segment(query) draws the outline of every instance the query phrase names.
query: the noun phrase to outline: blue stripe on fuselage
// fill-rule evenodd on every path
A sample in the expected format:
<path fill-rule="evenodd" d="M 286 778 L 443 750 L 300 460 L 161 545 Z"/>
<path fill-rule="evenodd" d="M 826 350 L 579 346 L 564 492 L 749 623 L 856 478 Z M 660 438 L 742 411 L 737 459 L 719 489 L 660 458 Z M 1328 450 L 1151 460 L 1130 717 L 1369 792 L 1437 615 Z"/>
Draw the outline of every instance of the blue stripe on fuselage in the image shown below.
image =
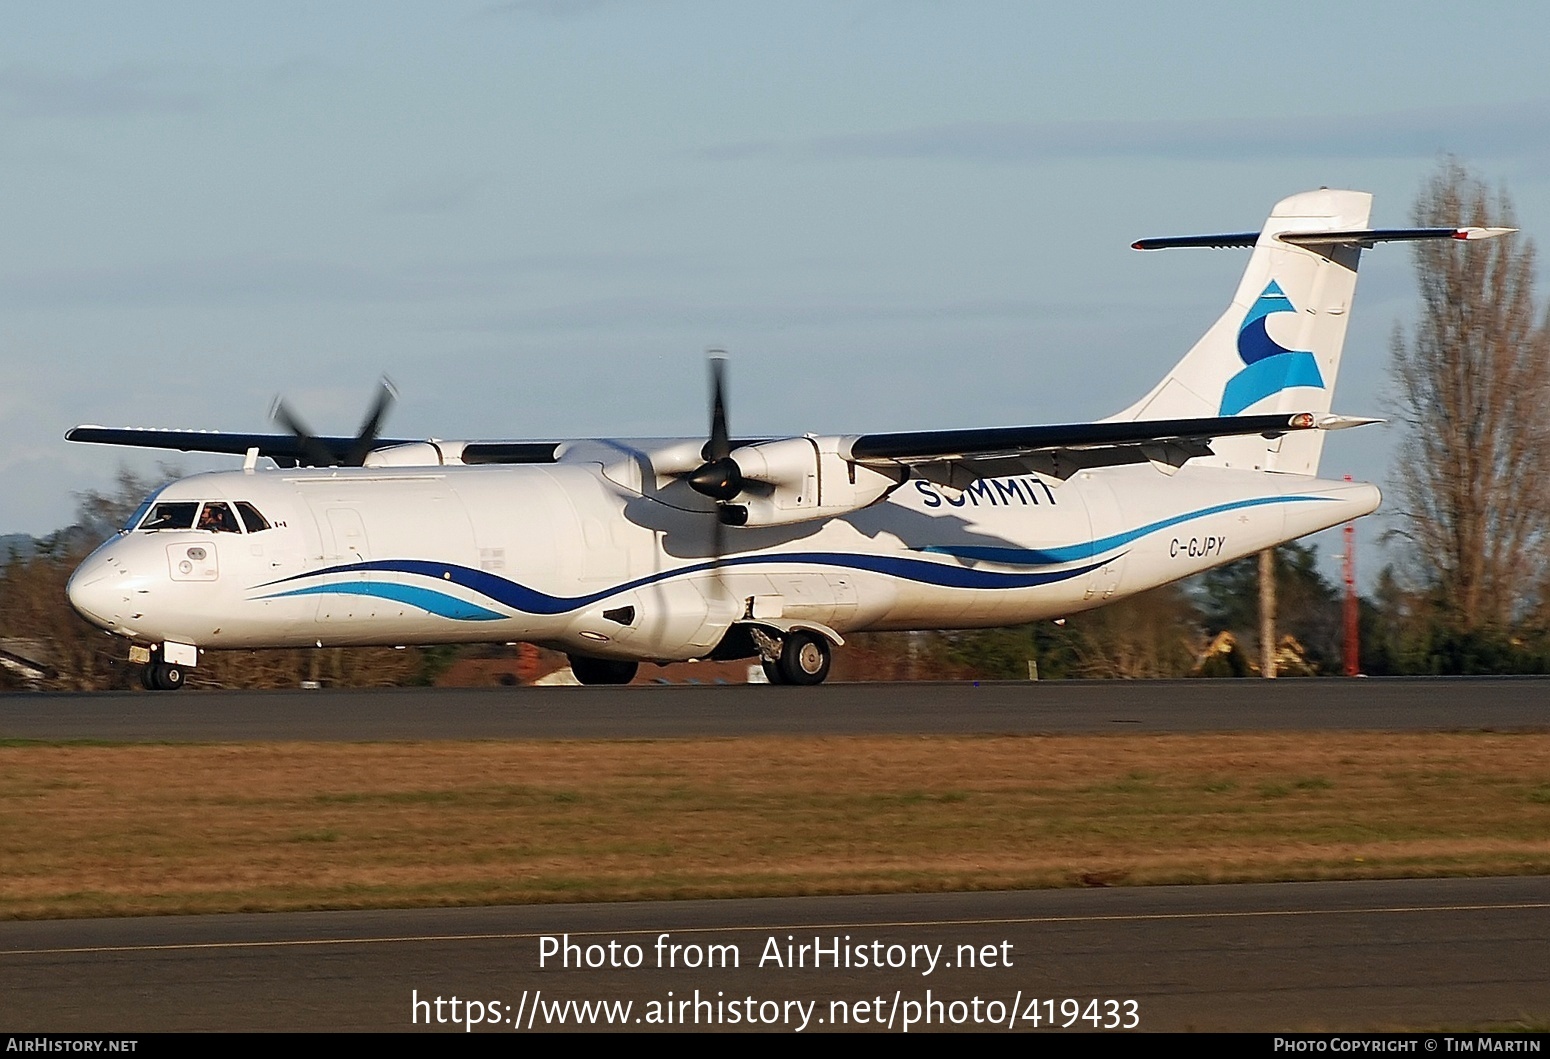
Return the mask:
<path fill-rule="evenodd" d="M 1045 549 L 1027 549 L 969 546 L 928 546 L 919 550 L 929 553 L 949 555 L 956 558 L 1022 565 L 1049 565 L 1086 560 L 1131 543 L 1149 534 L 1194 519 L 1239 509 L 1263 506 L 1272 504 L 1331 500 L 1335 498 L 1315 496 L 1289 496 L 1285 497 L 1264 497 L 1221 504 L 1166 518 L 1135 529 L 1081 544 Z"/>
<path fill-rule="evenodd" d="M 414 560 L 377 560 L 337 566 L 272 582 L 262 588 L 306 578 L 366 573 L 410 574 L 458 585 L 519 612 L 552 616 L 587 606 L 607 598 L 672 578 L 711 571 L 717 567 L 713 562 L 698 563 L 653 575 L 576 598 L 553 596 L 494 574 L 453 564 Z M 975 570 L 921 559 L 858 554 L 816 552 L 726 557 L 720 564 L 723 568 L 756 564 L 820 566 L 867 571 L 936 586 L 973 589 L 1014 589 L 1044 586 L 1084 575 L 1102 563 L 1055 571 L 1008 573 Z M 373 581 L 339 581 L 273 593 L 262 598 L 334 592 L 389 596 L 385 588 L 392 583 Z M 485 617 L 442 614 L 462 620 L 491 620 Z M 421 603 L 413 604 L 434 613 L 443 613 Z M 441 599 L 458 602 L 436 592 Z"/>
<path fill-rule="evenodd" d="M 1190 520 L 1234 510 L 1272 504 L 1328 500 L 1334 498 L 1314 496 L 1252 498 L 1199 509 L 1094 541 L 1048 549 L 930 546 L 920 551 L 960 559 L 1021 565 L 1058 566 L 1090 559 L 1081 565 L 1062 569 L 1020 572 L 990 571 L 917 558 L 840 552 L 812 552 L 730 556 L 719 561 L 722 568 L 754 565 L 824 567 L 864 571 L 940 587 L 986 590 L 1011 590 L 1043 586 L 1080 577 L 1118 557 L 1096 559 L 1146 535 Z M 255 587 L 266 588 L 309 578 L 380 573 L 411 575 L 458 586 L 517 612 L 552 616 L 585 607 L 610 597 L 670 579 L 713 571 L 718 563 L 706 561 L 651 575 L 582 596 L 554 596 L 488 572 L 455 564 L 400 558 L 344 564 L 286 578 Z M 498 620 L 503 615 L 439 592 L 382 580 L 331 581 L 277 592 L 259 598 L 335 593 L 365 595 L 397 600 L 453 620 L 472 621 Z"/>
<path fill-rule="evenodd" d="M 506 616 L 448 595 L 419 587 L 379 581 L 356 581 L 312 585 L 259 597 L 265 599 L 310 595 L 335 594 L 375 597 L 403 603 L 442 617 L 462 621 L 481 621 L 500 620 Z"/>

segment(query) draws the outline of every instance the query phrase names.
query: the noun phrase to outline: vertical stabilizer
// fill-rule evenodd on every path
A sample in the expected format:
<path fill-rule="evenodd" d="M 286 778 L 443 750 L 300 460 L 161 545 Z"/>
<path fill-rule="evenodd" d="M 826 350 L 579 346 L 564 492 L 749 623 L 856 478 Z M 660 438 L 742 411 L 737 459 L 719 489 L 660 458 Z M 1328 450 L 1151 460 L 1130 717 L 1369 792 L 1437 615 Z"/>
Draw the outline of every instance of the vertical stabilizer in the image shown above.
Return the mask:
<path fill-rule="evenodd" d="M 1293 243 L 1283 238 L 1301 233 L 1366 233 L 1372 196 L 1364 192 L 1324 189 L 1295 195 L 1278 203 L 1253 244 L 1253 252 L 1231 305 L 1182 360 L 1143 399 L 1111 419 L 1123 421 L 1308 412 L 1329 413 L 1356 282 L 1361 241 Z M 1217 439 L 1212 456 L 1196 458 L 1192 463 L 1313 475 L 1317 471 L 1325 430 L 1298 431 L 1270 441 L 1257 436 Z M 1246 245 L 1252 235 L 1138 242 L 1138 248 L 1169 245 Z"/>

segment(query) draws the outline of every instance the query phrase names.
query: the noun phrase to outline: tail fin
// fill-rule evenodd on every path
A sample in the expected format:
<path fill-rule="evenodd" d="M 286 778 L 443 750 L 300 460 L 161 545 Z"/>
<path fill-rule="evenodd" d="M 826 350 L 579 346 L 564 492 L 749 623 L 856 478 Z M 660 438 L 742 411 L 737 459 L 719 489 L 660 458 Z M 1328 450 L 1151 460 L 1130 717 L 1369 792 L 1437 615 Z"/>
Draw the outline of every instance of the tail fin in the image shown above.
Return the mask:
<path fill-rule="evenodd" d="M 1375 238 L 1399 236 L 1367 230 L 1372 195 L 1364 192 L 1323 189 L 1290 196 L 1276 205 L 1260 234 L 1139 241 L 1138 250 L 1182 246 L 1253 246 L 1253 252 L 1232 304 L 1214 325 L 1147 396 L 1111 419 L 1125 421 L 1304 412 L 1329 413 L 1354 292 L 1361 249 Z M 1213 456 L 1197 458 L 1194 463 L 1315 475 L 1326 430 L 1297 431 L 1268 442 L 1257 435 L 1216 440 Z"/>

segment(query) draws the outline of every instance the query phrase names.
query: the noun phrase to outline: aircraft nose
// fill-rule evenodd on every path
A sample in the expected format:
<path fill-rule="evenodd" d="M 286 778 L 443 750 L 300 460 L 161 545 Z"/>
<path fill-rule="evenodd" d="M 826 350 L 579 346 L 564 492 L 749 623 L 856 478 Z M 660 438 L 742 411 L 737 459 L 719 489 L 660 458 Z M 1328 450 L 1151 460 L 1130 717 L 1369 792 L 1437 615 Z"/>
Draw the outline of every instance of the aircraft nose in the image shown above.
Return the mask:
<path fill-rule="evenodd" d="M 126 572 L 119 561 L 112 556 L 94 555 L 86 560 L 72 575 L 66 586 L 66 594 L 73 608 L 91 623 L 112 631 L 118 624 L 126 597 L 122 584 Z"/>

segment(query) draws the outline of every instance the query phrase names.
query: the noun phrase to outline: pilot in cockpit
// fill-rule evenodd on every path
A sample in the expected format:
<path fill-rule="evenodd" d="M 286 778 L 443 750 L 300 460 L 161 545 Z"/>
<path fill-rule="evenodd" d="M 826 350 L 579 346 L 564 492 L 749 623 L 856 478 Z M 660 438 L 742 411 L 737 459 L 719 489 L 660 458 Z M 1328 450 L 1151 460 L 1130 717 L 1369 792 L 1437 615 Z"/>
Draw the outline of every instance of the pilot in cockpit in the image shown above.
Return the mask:
<path fill-rule="evenodd" d="M 227 504 L 219 502 L 211 502 L 205 504 L 198 521 L 197 529 L 215 532 L 240 533 L 239 527 Z"/>

